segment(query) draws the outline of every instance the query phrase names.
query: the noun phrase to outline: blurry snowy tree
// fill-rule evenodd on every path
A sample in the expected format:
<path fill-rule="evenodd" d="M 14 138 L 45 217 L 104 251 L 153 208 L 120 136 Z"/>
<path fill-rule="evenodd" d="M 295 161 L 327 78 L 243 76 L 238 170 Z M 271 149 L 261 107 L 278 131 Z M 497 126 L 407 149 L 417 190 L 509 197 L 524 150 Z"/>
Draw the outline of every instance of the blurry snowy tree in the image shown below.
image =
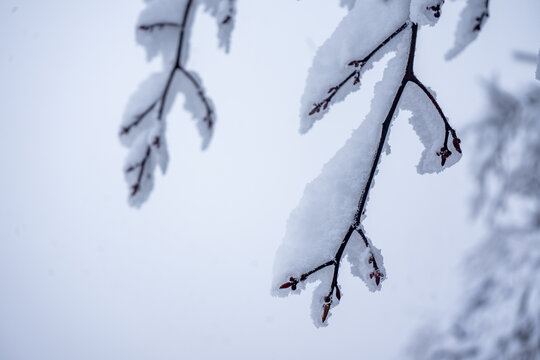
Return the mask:
<path fill-rule="evenodd" d="M 376 85 L 370 113 L 341 150 L 325 165 L 320 176 L 309 184 L 300 203 L 290 216 L 284 241 L 278 251 L 274 267 L 272 293 L 277 296 L 285 296 L 305 289 L 306 283 L 319 282 L 314 294 L 311 311 L 316 326 L 324 326 L 332 308 L 339 303 L 342 291 L 337 279 L 342 260 L 346 256 L 351 266 L 352 274 L 362 279 L 370 291 L 379 290 L 386 275 L 381 254 L 367 236 L 362 224 L 370 191 L 383 152 L 389 154 L 388 133 L 399 109 L 408 110 L 413 114 L 410 121 L 425 148 L 417 168 L 419 173 L 436 173 L 456 163 L 461 157 L 460 141 L 438 103 L 435 95 L 414 73 L 414 62 L 418 27 L 437 24 L 445 0 L 384 1 L 380 0 L 341 0 L 341 4 L 350 10 L 329 39 L 319 48 L 308 76 L 306 87 L 301 103 L 301 132 L 305 133 L 328 112 L 332 105 L 345 99 L 347 95 L 358 89 L 362 75 L 373 67 L 374 63 L 390 53 L 394 56 L 388 61 L 382 80 Z M 455 44 L 446 57 L 453 58 L 476 38 L 488 16 L 488 0 L 468 0 L 458 25 Z"/>
<path fill-rule="evenodd" d="M 211 138 L 216 120 L 215 109 L 212 101 L 206 94 L 200 78 L 196 73 L 185 68 L 188 57 L 190 35 L 195 13 L 200 5 L 217 19 L 219 43 L 225 50 L 229 51 L 230 37 L 234 25 L 235 7 L 236 0 L 146 0 L 147 5 L 141 14 L 137 23 L 136 36 L 138 43 L 145 47 L 149 61 L 160 53 L 163 60 L 163 71 L 152 75 L 141 84 L 130 100 L 125 112 L 120 131 L 120 138 L 123 144 L 131 149 L 124 167 L 125 177 L 130 189 L 129 201 L 132 206 L 139 206 L 148 198 L 153 187 L 153 178 L 155 169 L 158 164 L 164 174 L 168 164 L 167 146 L 165 137 L 166 123 L 166 116 L 173 104 L 176 96 L 180 91 L 185 97 L 184 107 L 191 113 L 196 122 L 203 140 L 202 144 L 203 150 L 207 147 Z"/>
<path fill-rule="evenodd" d="M 429 330 L 419 336 L 423 340 L 411 347 L 411 358 L 417 360 L 458 360 L 462 359 L 479 360 L 540 360 L 540 85 L 533 85 L 523 94 L 514 97 L 491 82 L 487 87 L 489 98 L 488 115 L 473 128 L 476 142 L 474 167 L 478 181 L 478 195 L 475 200 L 475 213 L 484 210 L 489 227 L 488 237 L 470 254 L 466 262 L 466 282 L 463 307 L 446 331 Z"/>

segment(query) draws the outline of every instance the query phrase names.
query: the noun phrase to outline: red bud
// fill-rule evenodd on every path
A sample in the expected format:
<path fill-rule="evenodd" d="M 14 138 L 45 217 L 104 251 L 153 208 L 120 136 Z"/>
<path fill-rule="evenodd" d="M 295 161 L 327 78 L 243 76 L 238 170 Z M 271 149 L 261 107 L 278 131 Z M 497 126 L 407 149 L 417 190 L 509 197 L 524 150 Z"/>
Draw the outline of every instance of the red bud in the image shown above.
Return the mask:
<path fill-rule="evenodd" d="M 453 144 L 455 149 L 460 153 L 462 153 L 461 147 L 460 146 L 461 140 L 459 138 L 455 137 L 453 140 Z"/>
<path fill-rule="evenodd" d="M 283 289 L 288 288 L 292 286 L 292 283 L 291 282 L 287 282 L 283 284 L 280 287 L 280 289 Z"/>
<path fill-rule="evenodd" d="M 325 304 L 323 307 L 322 322 L 324 323 L 327 318 L 329 312 L 330 306 L 330 304 Z"/>
<path fill-rule="evenodd" d="M 133 196 L 139 191 L 140 185 L 138 184 L 134 184 L 132 187 L 131 197 L 132 196 Z"/>

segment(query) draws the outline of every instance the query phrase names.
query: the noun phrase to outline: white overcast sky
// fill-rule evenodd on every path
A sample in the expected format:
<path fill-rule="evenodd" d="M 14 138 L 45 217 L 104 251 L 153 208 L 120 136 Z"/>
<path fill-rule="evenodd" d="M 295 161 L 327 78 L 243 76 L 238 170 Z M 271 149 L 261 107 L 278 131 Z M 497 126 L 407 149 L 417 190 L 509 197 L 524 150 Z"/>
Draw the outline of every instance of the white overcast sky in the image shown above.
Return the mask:
<path fill-rule="evenodd" d="M 310 291 L 282 300 L 269 296 L 274 254 L 284 233 L 287 217 L 298 201 L 306 183 L 316 176 L 324 163 L 338 150 L 368 111 L 373 84 L 380 74 L 380 67 L 365 77 L 362 89 L 337 107 L 307 135 L 298 135 L 298 107 L 306 75 L 316 48 L 327 38 L 345 13 L 336 0 L 239 0 L 237 23 L 229 56 L 218 51 L 214 19 L 197 13 L 188 68 L 197 70 L 216 106 L 219 120 L 210 149 L 201 153 L 198 135 L 180 97 L 167 119 L 171 161 L 167 175 L 159 176 L 149 201 L 139 211 L 128 207 L 126 186 L 121 171 L 126 152 L 116 137 L 125 102 L 141 80 L 160 66 L 159 61 L 147 65 L 143 51 L 134 41 L 134 23 L 144 3 L 134 0 L 67 1 L 4 0 L 0 1 L 0 152 L 3 158 L 0 187 L 0 360 L 217 359 L 347 359 L 356 358 L 391 359 L 406 345 L 413 329 L 452 310 L 458 298 L 460 258 L 478 241 L 483 229 L 469 220 L 468 201 L 472 188 L 466 159 L 475 153 L 464 141 L 464 161 L 439 175 L 421 176 L 414 170 L 422 148 L 404 116 L 397 119 L 391 133 L 392 154 L 384 158 L 367 209 L 366 229 L 384 255 L 388 278 L 381 293 L 370 294 L 362 282 L 343 271 L 343 299 L 326 329 L 315 329 L 309 316 Z M 515 91 L 534 78 L 534 66 L 514 61 L 510 53 L 516 49 L 538 54 L 540 5 L 537 0 L 493 1 L 490 20 L 477 41 L 452 63 L 443 61 L 444 53 L 452 45 L 453 34 L 462 1 L 447 1 L 439 26 L 420 31 L 416 67 L 419 77 L 437 92 L 441 104 L 458 131 L 478 117 L 484 104 L 480 80 L 497 76 L 502 84 Z"/>

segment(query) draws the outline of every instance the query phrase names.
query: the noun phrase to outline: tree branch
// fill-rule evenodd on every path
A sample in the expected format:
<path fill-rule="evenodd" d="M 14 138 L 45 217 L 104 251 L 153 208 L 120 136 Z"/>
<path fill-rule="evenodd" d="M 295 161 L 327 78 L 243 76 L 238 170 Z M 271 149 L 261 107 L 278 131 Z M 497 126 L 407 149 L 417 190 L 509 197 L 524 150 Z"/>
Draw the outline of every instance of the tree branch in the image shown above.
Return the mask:
<path fill-rule="evenodd" d="M 344 79 L 337 85 L 332 87 L 328 91 L 329 95 L 324 99 L 320 102 L 314 104 L 312 109 L 309 113 L 310 116 L 316 113 L 320 112 L 321 108 L 325 111 L 334 97 L 338 92 L 350 79 L 354 77 L 353 85 L 359 84 L 360 80 L 360 71 L 363 66 L 383 47 L 394 38 L 408 26 L 410 22 L 405 22 L 396 30 L 389 36 L 385 39 L 378 45 L 366 56 L 360 60 L 355 60 L 351 61 L 348 65 L 357 68 L 353 71 Z"/>
<path fill-rule="evenodd" d="M 166 27 L 180 27 L 181 25 L 177 23 L 169 22 L 158 22 L 160 23 L 147 24 L 149 25 L 144 24 L 139 26 L 138 28 L 139 30 L 148 31 L 152 32 L 152 31 L 156 29 L 160 30 Z"/>
<path fill-rule="evenodd" d="M 147 148 L 144 156 L 141 162 L 138 163 L 129 167 L 125 170 L 127 174 L 128 173 L 135 170 L 135 169 L 139 169 L 136 182 L 132 185 L 131 189 L 131 193 L 130 196 L 133 196 L 132 197 L 137 194 L 140 190 L 142 183 L 142 179 L 144 174 L 145 168 L 150 157 L 152 151 L 150 146 L 147 146 Z"/>
<path fill-rule="evenodd" d="M 150 105 L 150 106 L 141 113 L 137 115 L 134 116 L 134 121 L 131 123 L 127 125 L 122 127 L 120 134 L 121 135 L 127 135 L 131 130 L 133 128 L 139 125 L 142 120 L 152 111 L 159 101 L 159 99 L 155 101 Z"/>
<path fill-rule="evenodd" d="M 182 20 L 180 24 L 164 22 L 147 25 L 141 25 L 138 29 L 151 31 L 155 28 L 162 28 L 166 26 L 172 26 L 180 28 L 177 50 L 174 62 L 169 72 L 167 80 L 159 98 L 154 101 L 149 107 L 140 114 L 135 116 L 134 121 L 123 127 L 121 131 L 121 135 L 127 135 L 132 129 L 140 124 L 144 118 L 150 114 L 154 108 L 158 105 L 157 120 L 161 121 L 163 117 L 164 111 L 171 85 L 177 70 L 187 73 L 181 66 L 181 60 L 184 47 L 184 41 L 186 25 L 192 9 L 193 0 L 188 0 L 184 9 Z M 137 181 L 132 187 L 130 196 L 133 197 L 140 191 L 145 167 L 153 151 L 152 146 L 148 146 L 145 155 L 141 162 L 128 168 L 125 172 L 129 172 L 138 169 Z M 161 141 L 158 135 L 153 141 L 153 145 L 159 148 Z M 202 92 L 202 88 L 198 87 L 200 97 Z M 204 102 L 206 107 L 208 103 Z"/>
<path fill-rule="evenodd" d="M 235 6 L 234 1 L 236 0 L 228 0 L 229 5 L 227 10 L 227 14 L 225 16 L 221 21 L 221 25 L 225 25 L 229 23 L 233 18 L 235 10 Z"/>
<path fill-rule="evenodd" d="M 441 157 L 441 166 L 444 166 L 448 157 L 452 154 L 448 147 L 448 141 L 450 133 L 453 139 L 453 144 L 456 150 L 461 154 L 461 149 L 460 145 L 461 141 L 457 136 L 455 131 L 449 123 L 440 106 L 433 95 L 419 79 L 415 75 L 410 81 L 416 84 L 425 94 L 429 99 L 436 109 L 439 115 L 443 121 L 445 126 L 445 137 L 443 145 L 437 154 L 437 155 Z"/>
<path fill-rule="evenodd" d="M 204 93 L 202 86 L 199 83 L 194 76 L 182 67 L 179 67 L 179 69 L 193 85 L 195 87 L 198 96 L 205 108 L 206 112 L 204 119 L 203 119 L 209 129 L 213 128 L 214 120 L 214 112 L 210 104 L 209 100 Z"/>
<path fill-rule="evenodd" d="M 381 272 L 370 243 L 365 235 L 361 226 L 361 218 L 364 213 L 369 192 L 371 188 L 388 134 L 391 123 L 406 86 L 410 82 L 416 83 L 434 105 L 445 125 L 445 139 L 441 153 L 436 153 L 443 159 L 441 166 L 444 166 L 446 159 L 452 153 L 448 150 L 447 143 L 449 134 L 453 136 L 455 149 L 461 153 L 458 139 L 454 130 L 450 125 L 441 108 L 434 97 L 428 90 L 417 78 L 414 73 L 414 60 L 418 28 L 417 23 L 411 23 L 411 39 L 405 73 L 397 90 L 386 117 L 383 122 L 377 149 L 373 159 L 369 175 L 360 197 L 355 215 L 333 259 L 322 264 L 303 274 L 298 278 L 290 277 L 289 281 L 279 287 L 283 289 L 290 287 L 295 290 L 299 281 L 304 281 L 311 275 L 329 266 L 335 266 L 328 294 L 324 297 L 323 311 L 321 321 L 325 323 L 335 293 L 336 298 L 340 301 L 341 295 L 338 284 L 338 275 L 342 257 L 352 235 L 355 231 L 359 234 L 370 253 L 369 261 L 374 270 L 368 275 L 378 287 L 385 275 Z M 408 26 L 408 21 L 381 43 L 364 59 L 351 62 L 349 65 L 362 66 L 381 48 L 400 32 Z M 336 87 L 330 89 L 331 95 L 321 103 L 317 104 L 311 114 L 318 111 L 321 105 L 325 109 L 328 103 L 343 84 L 355 75 L 354 71 Z"/>
<path fill-rule="evenodd" d="M 482 31 L 481 30 L 485 22 L 489 16 L 489 0 L 485 0 L 484 7 L 484 9 L 480 15 L 475 18 L 475 22 L 474 26 L 472 30 L 476 32 Z"/>

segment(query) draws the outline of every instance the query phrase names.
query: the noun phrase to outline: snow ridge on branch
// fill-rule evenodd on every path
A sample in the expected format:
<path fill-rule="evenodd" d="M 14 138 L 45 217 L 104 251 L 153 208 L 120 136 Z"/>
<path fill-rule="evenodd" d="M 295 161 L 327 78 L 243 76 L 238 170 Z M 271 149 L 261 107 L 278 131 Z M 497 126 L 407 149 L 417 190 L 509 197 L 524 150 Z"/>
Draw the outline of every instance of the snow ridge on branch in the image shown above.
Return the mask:
<path fill-rule="evenodd" d="M 155 167 L 159 165 L 164 174 L 168 164 L 168 155 L 165 136 L 166 128 L 166 117 L 178 93 L 183 93 L 185 97 L 184 107 L 193 115 L 202 138 L 202 148 L 206 149 L 212 136 L 216 120 L 214 104 L 207 95 L 200 78 L 196 73 L 185 68 L 188 57 L 189 43 L 194 15 L 199 5 L 205 5 L 205 9 L 217 19 L 219 32 L 220 45 L 228 52 L 230 41 L 230 35 L 234 25 L 235 7 L 235 0 L 150 0 L 140 16 L 136 30 L 137 41 L 145 47 L 149 60 L 161 53 L 164 71 L 152 75 L 141 84 L 128 103 L 120 130 L 120 141 L 130 149 L 124 168 L 125 177 L 129 187 L 129 204 L 139 207 L 148 197 L 153 187 Z"/>
<path fill-rule="evenodd" d="M 489 0 L 467 0 L 467 3 L 461 14 L 460 20 L 456 32 L 454 46 L 450 49 L 446 55 L 446 59 L 449 60 L 454 58 L 458 55 L 477 38 L 480 32 L 484 27 L 486 22 L 489 17 Z"/>
<path fill-rule="evenodd" d="M 366 235 L 362 222 L 365 216 L 365 209 L 391 125 L 400 108 L 413 110 L 413 125 L 426 149 L 419 165 L 419 172 L 437 172 L 457 162 L 461 155 L 460 141 L 432 92 L 419 80 L 414 71 L 414 60 L 419 23 L 432 26 L 440 16 L 442 1 L 383 2 L 376 0 L 365 0 L 357 3 L 332 36 L 319 50 L 310 73 L 302 102 L 301 131 L 306 131 L 328 111 L 330 104 L 343 98 L 352 91 L 365 67 L 370 68 L 375 58 L 381 58 L 380 53 L 395 53 L 394 57 L 389 61 L 382 80 L 376 85 L 370 113 L 340 151 L 325 165 L 320 176 L 307 186 L 301 202 L 291 215 L 284 241 L 278 251 L 274 268 L 273 294 L 279 296 L 298 293 L 305 288 L 306 283 L 319 281 L 312 304 L 312 316 L 316 326 L 326 326 L 331 309 L 341 301 L 342 291 L 338 283 L 340 266 L 345 255 L 350 263 L 353 275 L 360 277 L 371 291 L 379 290 L 386 275 L 381 254 Z M 354 67 L 354 71 L 342 78 L 343 66 L 335 66 L 335 53 L 345 65 Z M 322 100 L 310 102 L 306 98 L 323 94 L 320 87 L 333 82 L 327 95 L 321 96 Z M 358 28 L 372 37 L 361 37 Z M 335 82 L 331 77 L 343 79 Z M 350 45 L 359 42 L 357 46 Z"/>

